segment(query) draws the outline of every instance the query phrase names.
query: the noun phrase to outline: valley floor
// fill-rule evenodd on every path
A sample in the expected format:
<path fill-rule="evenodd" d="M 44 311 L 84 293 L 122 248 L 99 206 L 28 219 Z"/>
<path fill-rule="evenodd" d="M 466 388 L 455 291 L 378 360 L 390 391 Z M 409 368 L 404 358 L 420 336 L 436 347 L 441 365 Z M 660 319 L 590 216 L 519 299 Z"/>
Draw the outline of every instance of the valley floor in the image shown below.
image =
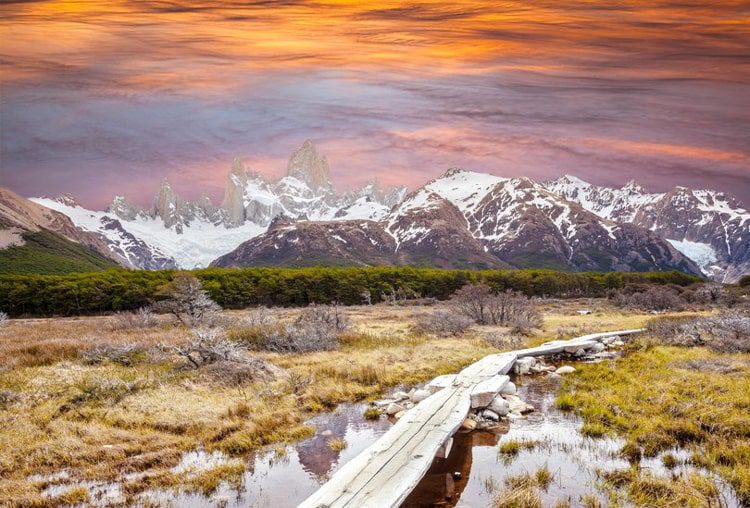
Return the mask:
<path fill-rule="evenodd" d="M 170 348 L 185 342 L 190 333 L 162 316 L 155 328 L 117 330 L 115 317 L 14 320 L 0 329 L 0 505 L 48 506 L 94 502 L 84 481 L 117 481 L 126 500 L 153 488 L 211 493 L 223 482 L 239 482 L 245 468 L 241 460 L 191 475 L 176 469 L 185 453 L 199 449 L 240 457 L 266 446 L 297 440 L 315 433 L 304 421 L 345 401 L 373 400 L 395 385 L 413 385 L 441 374 L 454 372 L 485 355 L 523 345 L 502 343 L 508 331 L 500 327 L 476 326 L 460 337 L 440 338 L 416 334 L 410 329 L 417 319 L 441 306 L 379 306 L 346 307 L 354 329 L 341 338 L 339 350 L 300 354 L 252 353 L 287 372 L 271 380 L 225 366 L 190 368 Z M 622 434 L 639 447 L 668 447 L 676 440 L 688 440 L 703 464 L 729 480 L 747 501 L 750 464 L 747 417 L 750 408 L 748 374 L 749 355 L 719 355 L 700 348 L 684 349 L 645 346 L 618 364 L 626 367 L 613 374 L 605 363 L 585 367 L 565 385 L 568 408 L 580 410 L 586 424 L 597 430 Z M 528 345 L 600 331 L 641 327 L 652 314 L 615 310 L 604 300 L 550 301 L 543 305 L 544 327 L 522 341 Z M 101 345 L 135 345 L 128 358 L 101 362 L 90 352 Z M 638 471 L 611 480 L 614 489 L 637 484 Z M 275 310 L 280 320 L 292 319 L 300 309 Z M 718 361 L 736 366 L 735 370 L 717 371 L 709 367 Z M 78 488 L 48 489 L 55 484 L 69 485 L 75 480 L 83 481 Z M 240 320 L 250 311 L 226 312 L 230 318 Z M 705 362 L 697 367 L 686 367 L 688 361 Z M 581 309 L 593 310 L 590 315 L 579 315 Z"/>

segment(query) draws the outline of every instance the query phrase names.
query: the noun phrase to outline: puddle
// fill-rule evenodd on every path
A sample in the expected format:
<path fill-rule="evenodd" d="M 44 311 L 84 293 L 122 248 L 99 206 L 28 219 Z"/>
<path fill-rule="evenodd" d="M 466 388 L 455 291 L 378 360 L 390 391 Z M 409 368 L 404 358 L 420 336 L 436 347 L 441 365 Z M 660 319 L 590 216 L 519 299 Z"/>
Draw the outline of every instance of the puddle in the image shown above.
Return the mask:
<path fill-rule="evenodd" d="M 569 500 L 572 506 L 579 506 L 582 495 L 594 495 L 606 506 L 608 500 L 596 487 L 596 468 L 608 470 L 628 467 L 627 461 L 616 456 L 625 441 L 609 438 L 591 439 L 577 433 L 582 421 L 573 415 L 558 410 L 553 406 L 559 380 L 549 376 L 524 376 L 515 381 L 521 398 L 537 409 L 522 419 L 502 423 L 496 430 L 455 434 L 449 457 L 435 460 L 428 473 L 404 504 L 406 508 L 441 506 L 454 507 L 492 507 L 494 496 L 503 489 L 506 478 L 547 467 L 555 478 L 546 491 L 539 491 L 544 506 L 553 506 L 557 500 Z M 393 425 L 383 417 L 375 421 L 365 420 L 363 414 L 368 404 L 342 404 L 335 412 L 318 415 L 307 421 L 318 429 L 315 435 L 296 443 L 257 453 L 241 460 L 247 467 L 239 490 L 225 483 L 210 497 L 173 491 L 149 491 L 141 494 L 138 501 L 178 507 L 294 507 L 314 492 L 341 467 L 360 453 Z M 77 485 L 88 487 L 95 505 L 102 506 L 124 502 L 120 483 L 103 483 L 87 482 L 70 484 L 64 472 L 57 477 L 41 478 L 50 482 L 43 495 L 56 496 Z M 190 475 L 222 465 L 240 462 L 221 453 L 196 450 L 185 455 L 173 471 Z M 497 454 L 499 444 L 510 440 L 539 442 L 534 449 L 522 449 L 511 461 Z M 640 462 L 643 468 L 664 476 L 698 469 L 691 466 L 681 465 L 670 471 L 663 466 L 659 456 Z M 732 489 L 723 481 L 714 477 L 724 499 L 723 507 L 741 507 Z M 669 450 L 681 463 L 690 455 L 684 450 Z M 343 439 L 347 445 L 343 450 L 328 445 L 332 439 Z"/>
<path fill-rule="evenodd" d="M 506 478 L 525 473 L 532 473 L 545 465 L 555 478 L 546 491 L 539 490 L 543 506 L 553 506 L 557 500 L 569 500 L 572 506 L 580 506 L 582 496 L 592 495 L 599 499 L 603 506 L 608 506 L 607 497 L 597 490 L 595 468 L 609 470 L 629 467 L 628 461 L 615 456 L 625 442 L 615 438 L 587 438 L 578 433 L 581 423 L 579 418 L 556 409 L 553 402 L 560 381 L 548 376 L 523 377 L 517 381 L 519 397 L 536 408 L 523 419 L 515 420 L 491 432 L 460 433 L 455 436 L 450 455 L 444 459 L 435 459 L 427 475 L 404 503 L 402 508 L 415 508 L 439 506 L 474 507 L 491 507 L 493 499 L 504 487 Z M 663 466 L 660 457 L 641 460 L 641 467 L 662 476 L 689 471 L 707 472 L 682 464 L 670 471 Z M 498 454 L 499 445 L 507 441 L 525 441 L 540 442 L 535 448 L 522 450 L 511 461 Z M 731 487 L 713 475 L 727 508 L 741 506 Z M 684 450 L 670 450 L 680 459 L 690 455 Z M 458 478 L 453 477 L 455 472 L 461 473 Z"/>
<path fill-rule="evenodd" d="M 365 404 L 343 404 L 335 412 L 317 415 L 307 422 L 318 429 L 314 436 L 277 450 L 254 454 L 247 459 L 247 470 L 243 477 L 243 483 L 239 491 L 227 485 L 223 485 L 209 499 L 199 494 L 188 494 L 165 491 L 143 493 L 142 498 L 167 506 L 186 507 L 222 506 L 229 507 L 270 507 L 279 508 L 294 507 L 318 489 L 336 470 L 355 457 L 387 431 L 392 424 L 383 417 L 376 421 L 364 420 L 363 413 L 369 406 Z M 195 470 L 207 469 L 225 463 L 227 458 L 220 454 L 208 454 L 204 452 L 192 452 L 184 458 L 179 467 Z M 343 439 L 348 445 L 342 450 L 335 450 L 328 444 L 331 439 Z"/>

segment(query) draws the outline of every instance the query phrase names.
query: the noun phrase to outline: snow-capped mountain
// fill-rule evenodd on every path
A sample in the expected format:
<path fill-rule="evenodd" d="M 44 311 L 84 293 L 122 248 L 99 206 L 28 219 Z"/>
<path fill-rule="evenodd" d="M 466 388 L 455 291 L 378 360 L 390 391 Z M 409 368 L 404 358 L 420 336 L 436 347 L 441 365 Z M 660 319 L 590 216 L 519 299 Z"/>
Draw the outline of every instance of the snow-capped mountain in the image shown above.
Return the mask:
<path fill-rule="evenodd" d="M 716 280 L 728 282 L 736 280 L 742 275 L 750 272 L 750 214 L 736 199 L 723 193 L 710 190 L 693 190 L 683 187 L 677 187 L 666 193 L 650 193 L 633 181 L 619 189 L 593 185 L 573 176 L 566 175 L 544 185 L 548 190 L 577 203 L 603 218 L 636 225 L 654 232 L 699 265 L 704 274 Z"/>
<path fill-rule="evenodd" d="M 326 252 L 327 264 L 402 264 L 450 267 L 552 267 L 571 270 L 680 270 L 699 274 L 697 266 L 656 235 L 645 229 L 604 219 L 576 204 L 550 192 L 527 178 L 508 179 L 457 169 L 453 169 L 408 195 L 380 220 L 324 222 L 318 221 L 287 222 L 244 244 L 234 251 L 216 260 L 214 266 L 285 265 L 304 265 L 311 259 L 320 259 L 321 252 Z"/>
<path fill-rule="evenodd" d="M 404 187 L 381 189 L 376 182 L 370 182 L 361 189 L 340 195 L 335 192 L 326 157 L 319 155 L 313 142 L 305 141 L 289 159 L 286 176 L 274 182 L 246 168 L 240 159 L 234 159 L 227 178 L 223 202 L 216 207 L 206 195 L 195 201 L 184 200 L 173 190 L 168 181 L 163 180 L 151 208 L 145 209 L 131 203 L 123 196 L 116 196 L 106 211 L 94 211 L 83 208 L 70 197 L 50 198 L 31 198 L 37 203 L 67 215 L 81 229 L 102 234 L 108 241 L 112 250 L 125 260 L 124 265 L 145 269 L 190 268 L 206 266 L 216 258 L 234 249 L 242 243 L 263 233 L 274 218 L 282 215 L 293 219 L 334 220 L 366 219 L 379 220 L 389 212 L 391 206 L 401 200 L 406 192 Z"/>
<path fill-rule="evenodd" d="M 619 189 L 593 185 L 571 176 L 540 184 L 526 178 L 506 178 L 454 168 L 410 193 L 403 187 L 383 189 L 374 181 L 359 189 L 337 194 L 326 157 L 319 154 L 313 143 L 307 140 L 290 157 L 284 178 L 269 180 L 235 159 L 228 173 L 222 203 L 216 207 L 206 195 L 195 201 L 184 200 L 163 180 L 150 208 L 137 207 L 121 196 L 115 197 L 106 212 L 83 209 L 71 196 L 33 199 L 37 203 L 67 215 L 80 229 L 101 235 L 123 265 L 148 269 L 217 266 L 328 264 L 408 264 L 451 267 L 548 267 L 571 270 L 683 270 L 730 282 L 750 271 L 750 214 L 730 196 L 713 191 L 678 188 L 663 194 L 649 193 L 633 181 Z"/>

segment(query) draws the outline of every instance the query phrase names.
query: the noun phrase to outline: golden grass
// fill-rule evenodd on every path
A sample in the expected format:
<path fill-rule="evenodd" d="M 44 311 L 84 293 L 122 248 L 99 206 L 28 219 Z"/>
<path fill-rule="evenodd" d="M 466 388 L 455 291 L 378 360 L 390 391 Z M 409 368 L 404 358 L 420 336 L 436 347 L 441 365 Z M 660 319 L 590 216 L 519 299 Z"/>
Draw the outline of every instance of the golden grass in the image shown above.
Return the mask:
<path fill-rule="evenodd" d="M 558 407 L 574 408 L 584 418 L 582 433 L 595 437 L 607 433 L 622 435 L 627 441 L 620 454 L 636 464 L 642 455 L 652 456 L 676 446 L 692 449 L 700 465 L 720 474 L 734 487 L 743 502 L 750 503 L 750 354 L 729 355 L 712 352 L 705 348 L 684 348 L 656 346 L 646 338 L 632 343 L 630 355 L 618 360 L 614 368 L 609 362 L 580 365 L 576 374 L 565 379 L 563 392 L 558 400 Z M 671 499 L 675 496 L 659 479 L 632 475 L 628 477 L 628 495 L 636 503 L 648 501 L 662 491 Z M 680 499 L 687 506 L 706 495 L 705 486 L 701 484 L 697 494 L 694 489 Z M 728 371 L 694 368 L 712 362 L 729 362 L 737 367 Z M 665 456 L 664 465 L 673 465 L 673 460 Z M 694 487 L 698 479 L 694 478 L 691 483 Z"/>
<path fill-rule="evenodd" d="M 40 495 L 43 484 L 27 480 L 30 474 L 51 474 L 67 469 L 74 480 L 116 481 L 123 473 L 140 472 L 146 476 L 123 484 L 123 491 L 130 497 L 146 489 L 170 487 L 209 490 L 219 482 L 236 478 L 236 471 L 217 471 L 197 479 L 170 472 L 185 452 L 201 447 L 240 456 L 266 445 L 302 439 L 315 431 L 304 422 L 317 412 L 334 408 L 338 403 L 378 398 L 389 388 L 401 384 L 412 385 L 442 374 L 454 372 L 496 350 L 481 338 L 487 333 L 505 330 L 499 327 L 476 327 L 463 337 L 439 339 L 413 335 L 409 330 L 417 316 L 434 311 L 435 307 L 360 306 L 346 309 L 355 330 L 342 338 L 340 350 L 293 355 L 257 354 L 286 371 L 286 377 L 270 383 L 249 383 L 227 387 L 196 371 L 184 369 L 182 361 L 161 351 L 156 346 L 184 342 L 190 333 L 162 316 L 159 326 L 142 330 L 113 330 L 110 317 L 61 319 L 14 320 L 0 330 L 0 387 L 18 399 L 0 412 L 0 505 L 61 504 Z M 599 329 L 641 326 L 648 315 L 624 315 L 588 301 L 552 304 L 546 307 L 544 331 L 528 340 L 539 342 L 557 337 L 562 328 L 579 330 L 588 327 Z M 102 343 L 108 345 L 139 344 L 149 352 L 131 366 L 108 363 L 87 366 L 80 353 Z M 575 314 L 576 307 L 595 305 L 601 308 L 594 317 Z M 280 320 L 291 320 L 299 309 L 278 310 Z M 242 319 L 244 311 L 226 312 L 230 318 Z"/>

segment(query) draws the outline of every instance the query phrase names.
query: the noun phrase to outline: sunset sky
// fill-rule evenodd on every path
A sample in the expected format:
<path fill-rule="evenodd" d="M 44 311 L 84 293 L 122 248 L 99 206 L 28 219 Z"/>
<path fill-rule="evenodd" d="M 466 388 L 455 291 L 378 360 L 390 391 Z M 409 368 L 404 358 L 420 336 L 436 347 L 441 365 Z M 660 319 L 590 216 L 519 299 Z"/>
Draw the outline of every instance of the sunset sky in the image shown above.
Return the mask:
<path fill-rule="evenodd" d="M 166 177 L 189 199 L 205 191 L 218 199 L 233 156 L 242 155 L 249 167 L 274 177 L 282 174 L 291 151 L 308 137 L 329 157 L 337 188 L 344 190 L 376 177 L 384 184 L 419 185 L 454 166 L 501 175 L 544 179 L 570 173 L 599 184 L 621 185 L 634 178 L 655 192 L 679 185 L 715 188 L 733 193 L 750 205 L 750 4 L 746 1 L 697 2 L 693 0 L 446 2 L 271 1 L 229 2 L 111 1 L 4 1 L 0 6 L 0 183 L 26 196 L 71 192 L 89 207 L 103 208 L 115 194 L 125 194 L 141 204 L 149 204 L 161 178 Z"/>

